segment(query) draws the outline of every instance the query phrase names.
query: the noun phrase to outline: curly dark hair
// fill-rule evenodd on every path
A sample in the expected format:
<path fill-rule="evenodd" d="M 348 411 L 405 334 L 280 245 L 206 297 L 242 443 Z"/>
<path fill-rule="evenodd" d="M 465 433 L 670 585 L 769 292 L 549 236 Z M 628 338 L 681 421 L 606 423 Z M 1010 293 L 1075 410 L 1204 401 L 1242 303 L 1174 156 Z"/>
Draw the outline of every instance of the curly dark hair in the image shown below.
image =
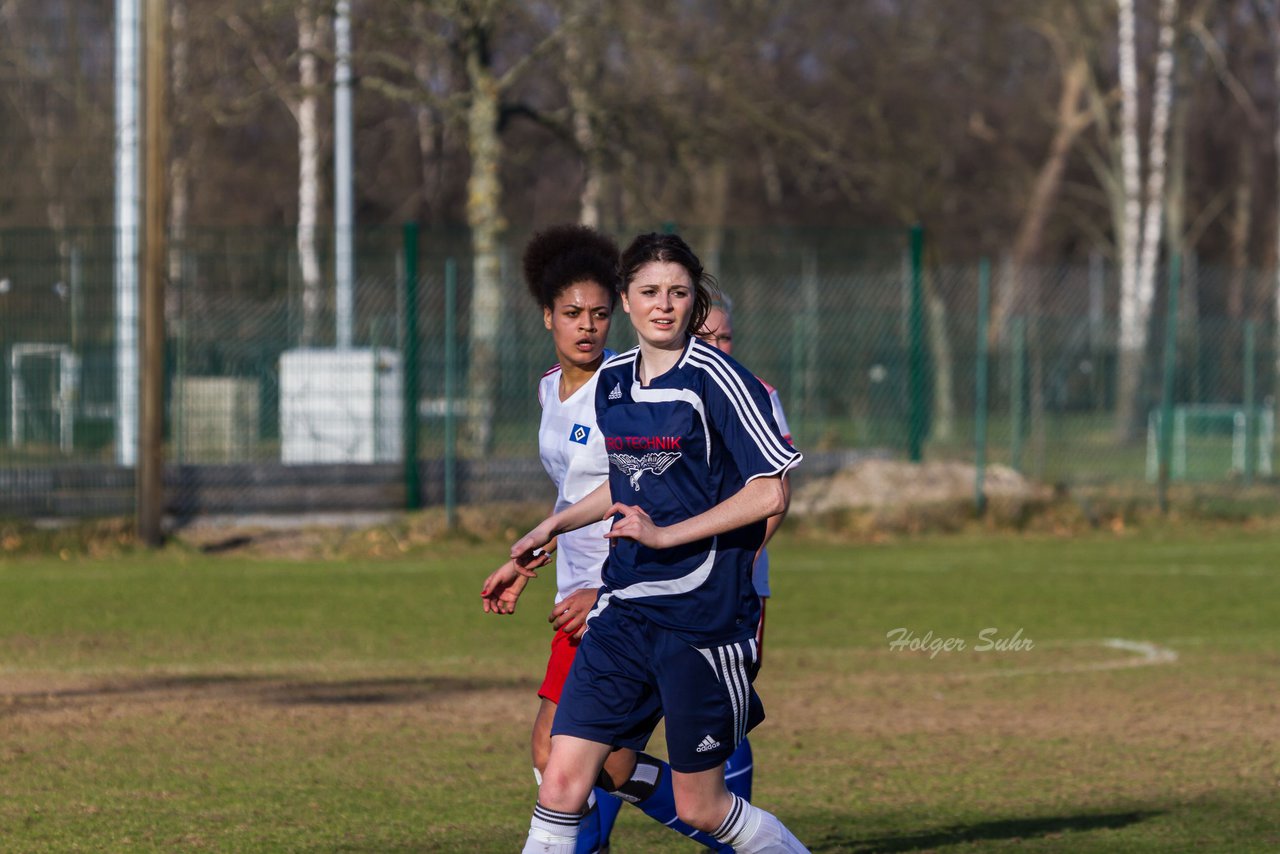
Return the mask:
<path fill-rule="evenodd" d="M 694 307 L 685 333 L 695 335 L 704 325 L 709 312 L 720 296 L 719 286 L 714 276 L 706 271 L 698 257 L 684 240 L 676 234 L 651 232 L 637 236 L 623 252 L 621 258 L 621 279 L 620 286 L 623 290 L 631 284 L 642 267 L 650 262 L 665 262 L 679 264 L 687 270 L 694 288 Z"/>
<path fill-rule="evenodd" d="M 542 308 L 553 309 L 556 298 L 570 285 L 585 282 L 596 282 L 608 291 L 612 307 L 617 302 L 619 252 L 617 244 L 610 238 L 592 228 L 581 225 L 562 225 L 549 228 L 535 235 L 526 246 L 522 262 L 524 278 L 530 294 Z"/>

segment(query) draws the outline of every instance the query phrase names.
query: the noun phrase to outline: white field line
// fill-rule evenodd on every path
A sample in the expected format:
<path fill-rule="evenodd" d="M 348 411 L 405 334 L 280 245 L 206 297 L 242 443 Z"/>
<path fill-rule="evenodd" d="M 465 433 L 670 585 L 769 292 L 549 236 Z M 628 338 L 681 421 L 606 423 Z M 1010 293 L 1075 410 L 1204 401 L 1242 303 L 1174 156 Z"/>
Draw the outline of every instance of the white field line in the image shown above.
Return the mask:
<path fill-rule="evenodd" d="M 963 677 L 978 678 L 1008 677 L 1062 673 L 1093 672 L 1125 669 L 1168 664 L 1178 661 L 1178 653 L 1172 649 L 1148 642 L 1116 638 L 1112 638 L 1088 643 L 1133 654 L 1122 659 L 1045 667 L 1002 670 L 963 674 Z"/>

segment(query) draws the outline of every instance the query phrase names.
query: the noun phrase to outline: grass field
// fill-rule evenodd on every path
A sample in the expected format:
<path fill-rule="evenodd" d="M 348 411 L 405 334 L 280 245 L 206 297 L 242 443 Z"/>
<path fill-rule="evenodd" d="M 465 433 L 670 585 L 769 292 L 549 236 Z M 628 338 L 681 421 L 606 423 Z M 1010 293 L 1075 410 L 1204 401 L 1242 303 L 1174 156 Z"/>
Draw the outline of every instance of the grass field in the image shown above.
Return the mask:
<path fill-rule="evenodd" d="M 1064 538 L 973 535 L 927 537 L 882 545 L 821 544 L 783 537 L 774 550 L 774 591 L 760 690 L 771 716 L 752 736 L 757 764 L 755 801 L 779 814 L 815 852 L 953 852 L 1275 851 L 1280 840 L 1280 534 L 1234 526 Z M 0 564 L 0 847 L 6 851 L 517 851 L 523 839 L 534 794 L 525 744 L 548 637 L 549 578 L 538 581 L 514 618 L 482 616 L 476 592 L 502 547 L 447 543 L 414 558 L 307 562 L 207 556 L 181 550 L 111 559 L 20 558 Z M 614 836 L 617 853 L 692 849 L 627 806 Z M 913 651 L 891 647 L 895 628 L 965 649 Z M 985 631 L 1022 648 L 979 650 Z"/>

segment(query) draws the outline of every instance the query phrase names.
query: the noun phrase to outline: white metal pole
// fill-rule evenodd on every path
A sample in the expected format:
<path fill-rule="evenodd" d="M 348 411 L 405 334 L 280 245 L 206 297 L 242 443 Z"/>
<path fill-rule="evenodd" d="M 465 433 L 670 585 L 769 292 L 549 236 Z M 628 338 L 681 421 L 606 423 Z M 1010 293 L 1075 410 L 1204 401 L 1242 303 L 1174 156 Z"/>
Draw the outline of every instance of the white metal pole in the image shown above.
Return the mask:
<path fill-rule="evenodd" d="M 116 462 L 124 467 L 136 465 L 138 416 L 138 233 L 141 204 L 139 174 L 140 144 L 139 119 L 139 63 L 140 23 L 139 0 L 116 0 L 115 68 L 115 271 L 116 345 Z"/>
<path fill-rule="evenodd" d="M 334 208 L 335 226 L 336 340 L 338 349 L 350 349 L 353 341 L 354 292 L 354 201 L 352 77 L 350 63 L 351 44 L 349 0 L 339 0 L 336 5 L 334 27 L 335 31 L 336 83 L 334 112 L 335 130 L 335 181 Z"/>

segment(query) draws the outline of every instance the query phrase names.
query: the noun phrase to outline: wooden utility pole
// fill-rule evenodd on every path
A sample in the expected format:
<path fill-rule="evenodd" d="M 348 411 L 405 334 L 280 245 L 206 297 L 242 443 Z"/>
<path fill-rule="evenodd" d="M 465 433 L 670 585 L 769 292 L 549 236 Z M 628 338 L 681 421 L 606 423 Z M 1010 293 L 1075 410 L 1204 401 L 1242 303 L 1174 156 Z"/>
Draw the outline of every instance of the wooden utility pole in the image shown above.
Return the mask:
<path fill-rule="evenodd" d="M 140 541 L 150 547 L 161 546 L 164 501 L 163 478 L 164 375 L 165 361 L 164 296 L 167 269 L 166 227 L 167 223 L 166 43 L 167 4 L 164 0 L 144 0 L 145 68 L 144 72 L 145 108 L 144 224 L 139 383 L 139 448 L 136 473 L 137 531 Z"/>

